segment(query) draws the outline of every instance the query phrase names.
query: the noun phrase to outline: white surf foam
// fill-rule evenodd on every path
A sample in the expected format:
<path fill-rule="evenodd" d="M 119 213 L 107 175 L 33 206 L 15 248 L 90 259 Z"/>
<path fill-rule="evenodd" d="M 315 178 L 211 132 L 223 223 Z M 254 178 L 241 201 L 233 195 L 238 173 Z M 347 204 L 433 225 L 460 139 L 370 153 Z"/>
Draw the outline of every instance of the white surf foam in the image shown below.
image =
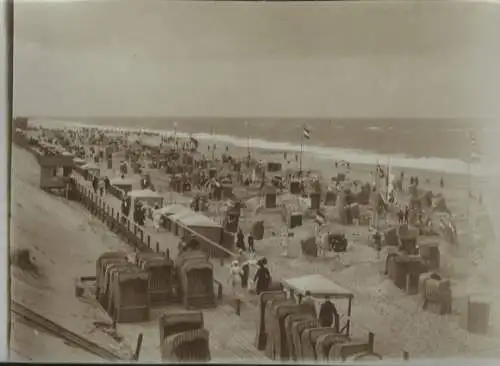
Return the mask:
<path fill-rule="evenodd" d="M 345 160 L 355 164 L 368 164 L 372 165 L 378 162 L 386 162 L 389 158 L 392 166 L 403 168 L 409 168 L 456 174 L 470 174 L 476 176 L 500 176 L 499 172 L 491 167 L 485 162 L 469 164 L 463 160 L 437 157 L 410 157 L 404 154 L 383 154 L 370 151 L 355 149 L 345 149 L 333 147 L 319 146 L 309 144 L 303 146 L 303 152 L 314 156 L 319 159 L 326 160 Z M 30 123 L 55 126 L 73 126 L 92 127 L 104 129 L 119 129 L 123 131 L 136 132 L 140 131 L 172 135 L 175 131 L 132 127 L 122 127 L 107 125 L 86 124 L 74 122 L 37 120 L 30 120 Z M 219 134 L 197 133 L 192 134 L 176 131 L 178 137 L 187 137 L 191 136 L 199 140 L 210 141 L 243 147 L 248 145 L 248 139 Z M 271 141 L 262 139 L 250 138 L 251 148 L 265 149 L 267 150 L 300 152 L 300 144 L 292 143 Z"/>

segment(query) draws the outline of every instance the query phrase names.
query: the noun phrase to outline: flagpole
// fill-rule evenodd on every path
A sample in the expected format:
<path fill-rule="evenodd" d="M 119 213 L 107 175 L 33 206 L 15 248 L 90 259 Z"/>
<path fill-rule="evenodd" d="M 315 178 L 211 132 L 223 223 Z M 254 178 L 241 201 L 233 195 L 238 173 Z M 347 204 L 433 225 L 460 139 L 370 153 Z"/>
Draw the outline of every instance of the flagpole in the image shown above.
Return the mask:
<path fill-rule="evenodd" d="M 467 215 L 467 219 L 469 223 L 470 226 L 471 223 L 470 207 L 471 191 L 471 163 L 473 151 L 472 152 L 473 134 L 471 131 L 469 134 L 469 154 L 467 162 Z"/>
<path fill-rule="evenodd" d="M 174 148 L 176 152 L 177 150 L 177 145 L 178 147 L 177 140 L 177 122 L 174 122 Z"/>
<path fill-rule="evenodd" d="M 380 188 L 379 190 L 380 173 L 378 167 L 379 167 L 379 163 L 377 161 L 375 172 L 375 189 L 376 195 L 374 213 L 374 227 L 378 233 L 379 229 L 379 208 L 381 203 L 379 202 L 380 200 Z"/>
<path fill-rule="evenodd" d="M 212 161 L 215 161 L 215 143 L 213 143 L 212 146 Z M 213 126 L 212 128 L 212 141 L 214 141 L 215 134 L 215 130 Z"/>
<path fill-rule="evenodd" d="M 245 129 L 247 137 L 247 156 L 248 160 L 250 160 L 250 136 L 248 130 L 248 123 L 249 122 L 245 121 Z"/>
<path fill-rule="evenodd" d="M 303 147 L 304 135 L 305 123 L 302 127 L 301 132 L 301 141 L 300 148 L 299 165 L 299 175 L 301 182 L 302 180 L 302 163 Z"/>

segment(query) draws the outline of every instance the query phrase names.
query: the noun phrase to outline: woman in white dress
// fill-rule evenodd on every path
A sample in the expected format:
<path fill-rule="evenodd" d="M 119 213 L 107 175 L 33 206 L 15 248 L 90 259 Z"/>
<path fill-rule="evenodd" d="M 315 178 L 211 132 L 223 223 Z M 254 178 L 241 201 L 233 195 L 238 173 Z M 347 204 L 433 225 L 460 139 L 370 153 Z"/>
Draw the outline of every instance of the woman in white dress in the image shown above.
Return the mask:
<path fill-rule="evenodd" d="M 228 279 L 228 283 L 231 285 L 232 289 L 232 293 L 234 297 L 237 293 L 237 289 L 241 287 L 241 276 L 243 273 L 243 271 L 239 264 L 238 260 L 236 260 L 231 263 L 229 276 Z"/>

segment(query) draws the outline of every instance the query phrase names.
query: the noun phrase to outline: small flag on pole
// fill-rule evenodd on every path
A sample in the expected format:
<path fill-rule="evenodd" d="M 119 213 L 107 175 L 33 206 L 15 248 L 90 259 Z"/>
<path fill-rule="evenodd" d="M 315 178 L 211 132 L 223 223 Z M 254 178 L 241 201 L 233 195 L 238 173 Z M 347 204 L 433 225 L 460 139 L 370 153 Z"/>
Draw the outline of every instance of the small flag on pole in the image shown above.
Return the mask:
<path fill-rule="evenodd" d="M 310 139 L 310 130 L 305 126 L 304 125 L 303 132 L 304 138 L 309 139 Z"/>
<path fill-rule="evenodd" d="M 316 213 L 316 215 L 315 220 L 317 224 L 322 225 L 326 224 L 327 222 L 325 215 L 320 211 L 318 210 Z"/>
<path fill-rule="evenodd" d="M 471 133 L 470 136 L 470 158 L 473 162 L 477 162 L 480 161 L 480 154 L 477 148 L 477 142 L 476 137 L 474 133 Z"/>

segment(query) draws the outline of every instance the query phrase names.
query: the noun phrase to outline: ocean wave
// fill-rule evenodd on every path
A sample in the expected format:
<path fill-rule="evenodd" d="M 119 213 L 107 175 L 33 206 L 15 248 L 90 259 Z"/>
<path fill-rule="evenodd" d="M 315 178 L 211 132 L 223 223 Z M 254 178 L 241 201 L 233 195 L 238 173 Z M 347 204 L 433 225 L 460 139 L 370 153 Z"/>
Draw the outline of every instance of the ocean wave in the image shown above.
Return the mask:
<path fill-rule="evenodd" d="M 409 157 L 404 154 L 397 154 L 385 155 L 375 152 L 353 149 L 347 149 L 310 145 L 304 145 L 303 150 L 304 154 L 310 154 L 322 160 L 346 160 L 354 164 L 375 164 L 389 160 L 392 166 L 403 168 L 409 168 L 443 172 L 455 174 L 469 174 L 481 176 L 490 174 L 485 164 L 478 163 L 470 164 L 458 159 L 450 159 L 433 157 L 417 158 Z M 278 142 L 252 138 L 250 142 L 252 148 L 256 148 L 270 150 L 300 152 L 301 149 L 300 144 L 296 144 L 283 142 Z M 247 139 L 226 135 L 214 135 L 203 133 L 191 135 L 199 140 L 210 140 L 236 146 L 247 146 Z M 178 133 L 179 136 L 189 136 L 189 134 Z"/>
<path fill-rule="evenodd" d="M 381 154 L 377 152 L 357 149 L 347 149 L 306 144 L 302 147 L 304 154 L 312 155 L 316 158 L 323 160 L 345 160 L 355 164 L 367 164 L 372 165 L 389 160 L 393 167 L 417 169 L 455 174 L 470 174 L 476 176 L 491 176 L 493 171 L 498 176 L 498 170 L 488 166 L 484 162 L 469 164 L 463 160 L 446 158 L 430 157 L 410 157 L 404 154 Z M 193 137 L 200 140 L 217 142 L 240 147 L 246 147 L 249 139 L 221 134 L 195 133 L 187 133 L 180 131 L 130 127 L 119 127 L 120 130 L 132 132 L 147 132 L 172 135 L 175 131 L 178 137 Z M 250 142 L 251 148 L 279 151 L 300 152 L 301 148 L 300 144 L 284 142 L 280 142 L 251 138 Z M 117 129 L 117 126 L 108 125 L 86 124 L 78 123 L 71 123 L 72 126 L 87 127 L 93 127 L 103 129 Z M 51 122 L 43 121 L 34 122 L 45 125 L 60 126 L 68 126 L 68 122 L 56 121 L 51 120 Z"/>

